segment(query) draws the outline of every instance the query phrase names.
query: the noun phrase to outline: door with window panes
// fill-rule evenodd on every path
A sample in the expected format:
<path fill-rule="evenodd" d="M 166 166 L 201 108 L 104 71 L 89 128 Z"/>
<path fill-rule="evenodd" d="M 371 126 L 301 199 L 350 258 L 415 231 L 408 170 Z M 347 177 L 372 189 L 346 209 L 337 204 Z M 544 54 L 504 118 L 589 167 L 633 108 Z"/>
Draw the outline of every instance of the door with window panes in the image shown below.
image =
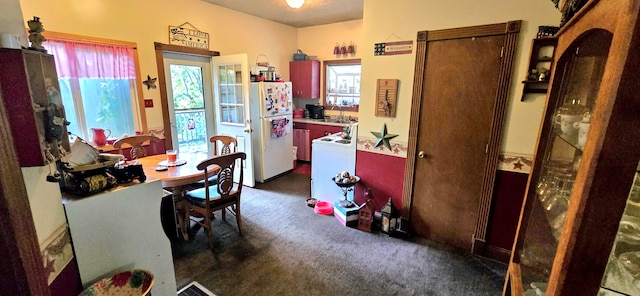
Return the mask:
<path fill-rule="evenodd" d="M 250 112 L 249 89 L 249 74 L 248 59 L 246 54 L 236 54 L 238 55 L 220 56 L 213 58 L 215 93 L 215 108 L 216 112 L 215 121 L 216 134 L 234 136 L 238 143 L 238 150 L 246 153 L 246 158 L 244 170 L 244 177 L 243 181 L 244 185 L 252 187 L 256 185 L 253 172 L 253 159 L 252 152 L 251 133 L 259 132 L 256 125 L 255 132 L 252 128 Z M 235 176 L 237 181 L 239 176 Z"/>

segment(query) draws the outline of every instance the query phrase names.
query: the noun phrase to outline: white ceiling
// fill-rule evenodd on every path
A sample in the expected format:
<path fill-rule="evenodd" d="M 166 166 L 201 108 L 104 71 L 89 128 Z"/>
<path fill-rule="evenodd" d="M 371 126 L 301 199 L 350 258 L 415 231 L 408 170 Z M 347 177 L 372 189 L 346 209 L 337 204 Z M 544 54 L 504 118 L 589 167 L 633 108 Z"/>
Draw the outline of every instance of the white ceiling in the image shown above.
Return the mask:
<path fill-rule="evenodd" d="M 297 9 L 290 8 L 284 0 L 202 0 L 216 5 L 280 23 L 298 28 L 303 27 L 327 24 L 351 20 L 362 19 L 363 15 L 363 6 L 364 0 L 306 0 L 304 4 L 301 8 Z"/>

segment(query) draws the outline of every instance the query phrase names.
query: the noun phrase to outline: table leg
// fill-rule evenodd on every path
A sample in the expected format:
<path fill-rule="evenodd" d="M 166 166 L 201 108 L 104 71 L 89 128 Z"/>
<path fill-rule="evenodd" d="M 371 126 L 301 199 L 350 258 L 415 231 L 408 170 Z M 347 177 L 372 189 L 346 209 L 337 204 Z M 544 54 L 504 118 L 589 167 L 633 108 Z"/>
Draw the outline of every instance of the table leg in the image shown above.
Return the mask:
<path fill-rule="evenodd" d="M 183 198 L 184 191 L 182 187 L 175 187 L 170 189 L 173 193 L 173 200 L 176 213 L 175 212 L 179 228 L 184 240 L 189 240 L 188 231 L 190 225 L 189 212 L 189 206 L 187 202 Z"/>

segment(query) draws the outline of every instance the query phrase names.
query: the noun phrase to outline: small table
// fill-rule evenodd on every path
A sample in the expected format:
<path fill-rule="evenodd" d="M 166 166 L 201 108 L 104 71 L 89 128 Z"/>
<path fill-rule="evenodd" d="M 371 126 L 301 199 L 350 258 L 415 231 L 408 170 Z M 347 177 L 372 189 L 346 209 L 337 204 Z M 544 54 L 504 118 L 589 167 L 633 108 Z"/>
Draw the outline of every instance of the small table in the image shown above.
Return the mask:
<path fill-rule="evenodd" d="M 166 154 L 160 154 L 137 159 L 142 166 L 145 174 L 149 177 L 161 179 L 163 188 L 170 190 L 173 194 L 173 200 L 177 215 L 178 224 L 184 240 L 188 240 L 189 216 L 188 206 L 182 197 L 184 193 L 184 186 L 192 184 L 204 179 L 203 172 L 197 169 L 197 165 L 202 161 L 211 158 L 205 153 L 181 153 L 177 155 L 179 160 L 186 160 L 186 164 L 178 166 L 170 166 L 167 170 L 161 171 L 156 171 L 155 168 L 158 167 L 160 162 L 167 159 Z M 217 166 L 208 169 L 212 177 L 217 171 Z"/>

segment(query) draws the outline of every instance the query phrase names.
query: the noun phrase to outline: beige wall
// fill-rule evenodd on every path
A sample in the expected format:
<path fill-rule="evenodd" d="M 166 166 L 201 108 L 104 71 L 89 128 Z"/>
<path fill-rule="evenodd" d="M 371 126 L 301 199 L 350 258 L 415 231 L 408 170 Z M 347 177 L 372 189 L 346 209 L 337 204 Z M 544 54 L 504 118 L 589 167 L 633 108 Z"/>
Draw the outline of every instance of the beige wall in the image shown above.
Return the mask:
<path fill-rule="evenodd" d="M 7 33 L 18 34 L 21 40 L 22 45 L 26 47 L 27 46 L 26 31 L 26 20 L 23 20 L 21 7 L 19 0 L 0 0 L 0 33 Z"/>
<path fill-rule="evenodd" d="M 366 47 L 362 45 L 362 37 L 363 33 L 362 28 L 363 20 L 349 21 L 325 25 L 301 28 L 297 29 L 298 48 L 308 55 L 317 56 L 320 61 L 362 58 L 362 51 L 366 50 Z M 355 48 L 355 53 L 346 55 L 334 55 L 333 50 L 337 42 L 340 46 L 344 43 L 348 46 L 352 41 Z M 325 115 L 334 116 L 340 113 L 336 110 L 325 110 Z M 343 112 L 346 115 L 358 116 L 357 112 Z M 310 100 L 299 99 L 299 105 L 305 101 Z M 321 65 L 321 75 L 324 75 L 324 69 Z M 304 108 L 304 105 L 298 107 Z M 324 88 L 323 84 L 320 89 Z"/>
<path fill-rule="evenodd" d="M 389 133 L 398 134 L 397 141 L 408 141 L 409 116 L 415 58 L 415 51 L 412 55 L 373 56 L 373 44 L 388 41 L 397 41 L 388 37 L 393 34 L 404 40 L 416 40 L 417 31 L 442 29 L 504 22 L 512 20 L 523 20 L 520 42 L 513 75 L 512 88 L 503 139 L 502 151 L 533 154 L 538 129 L 544 103 L 544 96 L 531 97 L 525 102 L 520 102 L 522 87 L 520 81 L 524 80 L 531 41 L 535 36 L 539 25 L 559 25 L 560 14 L 550 1 L 544 0 L 537 1 L 521 0 L 504 1 L 496 0 L 479 1 L 467 0 L 460 1 L 414 0 L 395 1 L 381 0 L 366 0 L 364 4 L 363 33 L 362 43 L 367 45 L 361 50 L 363 67 L 362 88 L 362 100 L 360 108 L 360 131 L 379 131 L 383 122 L 387 123 Z M 391 119 L 373 117 L 376 80 L 383 78 L 401 79 L 398 100 L 398 117 Z M 464 98 L 458 98 L 461 103 L 465 103 Z"/>
<path fill-rule="evenodd" d="M 200 0 L 184 0 L 180 1 L 162 0 L 151 1 L 147 0 L 134 1 L 124 0 L 59 0 L 53 5 L 51 1 L 39 0 L 20 0 L 25 21 L 35 15 L 39 16 L 46 30 L 81 35 L 128 41 L 137 43 L 141 67 L 141 76 L 157 77 L 157 69 L 155 59 L 154 42 L 168 43 L 168 25 L 176 26 L 188 22 L 201 31 L 209 33 L 210 39 L 210 50 L 218 51 L 223 55 L 247 53 L 250 65 L 255 65 L 256 57 L 261 53 L 267 55 L 270 63 L 276 67 L 276 71 L 285 77 L 289 77 L 288 64 L 297 48 L 296 32 L 295 28 L 216 6 Z M 154 108 L 146 108 L 148 127 L 162 127 L 162 116 L 160 106 L 160 93 L 158 89 L 144 89 L 141 97 L 154 100 Z"/>

